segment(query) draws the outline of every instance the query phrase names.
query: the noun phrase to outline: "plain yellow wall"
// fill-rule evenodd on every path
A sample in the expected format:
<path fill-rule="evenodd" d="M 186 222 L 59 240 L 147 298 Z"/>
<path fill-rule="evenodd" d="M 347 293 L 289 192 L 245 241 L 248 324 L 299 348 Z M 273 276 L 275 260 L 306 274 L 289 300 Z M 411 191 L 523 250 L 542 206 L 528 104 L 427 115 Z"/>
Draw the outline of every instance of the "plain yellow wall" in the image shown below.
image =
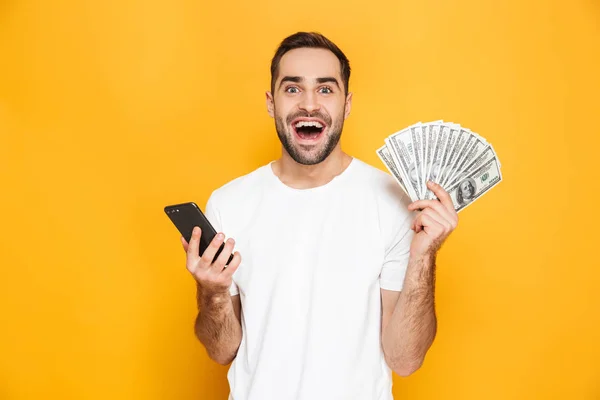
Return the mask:
<path fill-rule="evenodd" d="M 502 161 L 504 181 L 461 214 L 460 226 L 440 252 L 437 297 L 440 331 L 423 368 L 410 378 L 394 378 L 397 399 L 524 399 L 600 399 L 600 274 L 596 243 L 599 237 L 598 186 L 600 87 L 600 4 L 596 1 L 424 1 L 350 2 L 342 0 L 293 2 L 95 1 L 6 1 L 0 2 L 0 207 L 1 213 L 0 342 L 0 399 L 226 399 L 227 393 L 226 368 L 212 363 L 193 336 L 195 288 L 186 268 L 177 233 L 162 211 L 165 204 L 194 200 L 203 206 L 212 190 L 280 155 L 273 122 L 266 113 L 264 93 L 269 87 L 269 61 L 281 38 L 299 30 L 319 30 L 340 45 L 351 60 L 354 104 L 343 134 L 343 149 L 384 170 L 375 152 L 386 136 L 414 122 L 441 119 L 460 123 L 490 140 Z"/>

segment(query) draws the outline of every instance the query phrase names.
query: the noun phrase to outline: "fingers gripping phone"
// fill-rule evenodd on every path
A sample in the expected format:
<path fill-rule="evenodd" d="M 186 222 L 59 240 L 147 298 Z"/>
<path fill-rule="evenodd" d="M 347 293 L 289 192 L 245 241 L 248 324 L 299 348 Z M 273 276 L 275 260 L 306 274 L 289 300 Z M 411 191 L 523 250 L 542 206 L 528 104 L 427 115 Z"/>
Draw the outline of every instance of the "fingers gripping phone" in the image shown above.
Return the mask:
<path fill-rule="evenodd" d="M 217 234 L 215 229 L 201 210 L 194 202 L 188 202 L 186 203 L 171 205 L 164 207 L 164 211 L 183 237 L 184 237 L 188 244 L 192 235 L 193 227 L 198 226 L 201 230 L 201 236 L 199 246 L 199 255 L 201 256 Z M 224 248 L 225 243 L 223 242 L 213 258 L 213 263 L 218 257 Z M 233 260 L 233 254 L 231 254 L 226 264 L 227 266 Z"/>

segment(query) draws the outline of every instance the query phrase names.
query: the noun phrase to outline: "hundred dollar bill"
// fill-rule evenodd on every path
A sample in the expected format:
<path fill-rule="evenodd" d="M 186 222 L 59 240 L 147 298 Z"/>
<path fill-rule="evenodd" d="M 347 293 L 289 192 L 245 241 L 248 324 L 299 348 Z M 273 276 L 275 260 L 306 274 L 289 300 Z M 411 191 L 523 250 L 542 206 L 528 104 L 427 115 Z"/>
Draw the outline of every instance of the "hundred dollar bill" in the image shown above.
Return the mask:
<path fill-rule="evenodd" d="M 438 182 L 438 177 L 441 173 L 442 166 L 444 158 L 444 154 L 448 140 L 451 125 L 448 123 L 440 123 L 439 126 L 439 131 L 437 135 L 437 142 L 434 147 L 433 153 L 431 159 L 431 165 L 429 168 L 429 177 L 428 179 L 434 182 Z M 425 195 L 425 199 L 432 199 L 436 197 L 429 189 Z"/>
<path fill-rule="evenodd" d="M 425 182 L 426 182 L 427 166 L 426 159 L 428 150 L 428 146 L 429 132 L 431 128 L 431 123 L 426 124 L 422 125 L 421 130 L 422 153 L 421 164 L 422 162 L 421 171 L 421 183 L 420 187 L 421 191 L 421 198 L 424 198 L 425 193 L 427 189 Z"/>
<path fill-rule="evenodd" d="M 495 158 L 498 164 L 498 166 L 501 170 L 501 164 L 497 157 L 494 149 L 492 145 L 488 143 L 482 153 L 474 158 L 471 162 L 466 165 L 463 170 L 458 173 L 452 178 L 449 180 L 451 181 L 446 187 L 451 187 L 453 186 L 477 169 L 482 165 L 488 162 L 490 159 Z"/>
<path fill-rule="evenodd" d="M 470 131 L 467 130 L 468 134 L 463 144 L 461 149 L 459 150 L 451 168 L 449 170 L 443 183 L 447 188 L 447 185 L 450 181 L 451 177 L 460 171 L 460 166 L 478 140 L 476 135 L 475 135 Z"/>
<path fill-rule="evenodd" d="M 455 146 L 458 137 L 460 133 L 460 126 L 447 124 L 443 124 L 442 127 L 442 135 L 447 135 L 446 143 L 443 151 L 441 155 L 441 159 L 439 167 L 439 172 L 435 177 L 434 182 L 440 185 L 444 177 L 444 173 L 447 167 L 452 151 Z"/>
<path fill-rule="evenodd" d="M 432 194 L 426 185 L 427 181 L 433 179 L 433 170 L 434 162 L 436 155 L 440 153 L 438 149 L 439 145 L 439 140 L 441 124 L 439 123 L 434 123 L 429 125 L 427 133 L 427 144 L 426 149 L 427 149 L 424 160 L 425 167 L 425 171 L 423 183 L 423 190 L 424 196 L 422 197 L 426 199 Z"/>
<path fill-rule="evenodd" d="M 465 170 L 466 166 L 483 153 L 487 149 L 489 145 L 486 140 L 477 134 L 471 131 L 472 135 L 468 140 L 472 143 L 464 145 L 466 149 L 457 161 L 455 169 L 451 173 L 448 177 L 445 183 L 447 187 L 452 183 L 456 176 Z"/>
<path fill-rule="evenodd" d="M 418 126 L 414 126 L 409 128 L 410 138 L 411 139 L 414 151 L 414 157 L 417 168 L 416 167 L 417 177 L 417 195 L 420 200 L 422 197 L 422 190 L 421 186 L 423 179 L 422 180 L 423 173 L 422 169 L 423 163 L 423 141 L 422 126 L 420 123 Z"/>
<path fill-rule="evenodd" d="M 392 156 L 388 147 L 384 145 L 377 150 L 377 153 L 382 162 L 384 163 L 403 191 L 410 197 L 402 178 L 393 160 Z"/>
<path fill-rule="evenodd" d="M 410 127 L 395 133 L 386 138 L 385 142 L 390 151 L 393 161 L 397 168 L 404 183 L 411 200 L 415 201 L 419 199 L 418 178 L 418 167 L 414 155 L 414 150 L 410 134 Z"/>
<path fill-rule="evenodd" d="M 468 139 L 471 135 L 469 130 L 464 128 L 460 128 L 458 135 L 452 149 L 451 150 L 446 164 L 444 167 L 442 176 L 439 183 L 441 186 L 446 187 L 445 185 L 446 181 L 449 176 L 454 170 L 456 166 L 456 163 L 461 154 Z"/>
<path fill-rule="evenodd" d="M 431 132 L 434 126 L 438 125 L 444 121 L 442 120 L 436 120 L 434 121 L 430 121 L 422 124 L 422 128 L 421 132 L 422 136 L 421 143 L 422 141 L 422 156 L 421 179 L 421 183 L 420 190 L 421 198 L 425 198 L 425 194 L 428 190 L 426 184 L 427 179 L 429 171 L 428 172 L 429 165 L 427 160 L 430 155 L 429 155 L 432 151 L 431 147 L 433 145 L 431 136 Z"/>
<path fill-rule="evenodd" d="M 499 164 L 496 157 L 492 157 L 485 163 L 468 175 L 460 180 L 454 185 L 448 188 L 447 192 L 452 200 L 456 212 L 459 212 L 468 206 L 497 184 L 502 181 L 502 177 Z"/>

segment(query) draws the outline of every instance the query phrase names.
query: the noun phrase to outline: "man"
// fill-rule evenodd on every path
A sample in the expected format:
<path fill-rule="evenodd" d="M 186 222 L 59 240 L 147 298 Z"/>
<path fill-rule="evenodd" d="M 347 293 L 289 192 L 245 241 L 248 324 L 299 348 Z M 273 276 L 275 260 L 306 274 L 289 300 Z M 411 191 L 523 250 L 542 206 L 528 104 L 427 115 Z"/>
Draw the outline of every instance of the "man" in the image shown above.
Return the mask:
<path fill-rule="evenodd" d="M 201 232 L 196 229 L 188 245 L 182 237 L 182 244 L 187 253 L 187 268 L 197 281 L 199 311 L 195 326 L 196 335 L 213 361 L 229 365 L 230 400 L 392 400 L 392 371 L 407 377 L 420 367 L 435 337 L 434 280 L 436 252 L 457 223 L 457 217 L 448 194 L 438 184 L 429 186 L 440 200 L 410 202 L 391 176 L 343 152 L 339 143 L 344 121 L 350 113 L 352 98 L 349 88 L 350 67 L 347 58 L 338 47 L 322 35 L 314 33 L 298 33 L 284 39 L 272 60 L 270 92 L 266 93 L 267 109 L 275 124 L 283 150 L 280 158 L 228 183 L 211 194 L 205 210 L 210 221 L 220 233 L 202 256 L 198 257 L 198 243 Z M 219 258 L 210 264 L 225 237 L 230 235 Z M 235 245 L 237 249 L 230 264 L 224 266 Z"/>

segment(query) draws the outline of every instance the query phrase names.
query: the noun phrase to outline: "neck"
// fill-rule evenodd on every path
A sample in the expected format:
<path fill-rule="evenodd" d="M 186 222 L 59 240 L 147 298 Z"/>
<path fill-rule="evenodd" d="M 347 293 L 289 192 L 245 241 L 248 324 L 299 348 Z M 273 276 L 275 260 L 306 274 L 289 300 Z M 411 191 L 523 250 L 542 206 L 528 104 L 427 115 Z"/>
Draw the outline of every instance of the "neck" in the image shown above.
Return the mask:
<path fill-rule="evenodd" d="M 312 165 L 303 165 L 298 163 L 283 149 L 281 159 L 276 160 L 272 165 L 273 173 L 285 184 L 296 189 L 308 189 L 324 185 L 343 172 L 348 166 L 352 160 L 352 157 L 342 151 L 339 144 L 325 160 L 318 164 Z"/>

